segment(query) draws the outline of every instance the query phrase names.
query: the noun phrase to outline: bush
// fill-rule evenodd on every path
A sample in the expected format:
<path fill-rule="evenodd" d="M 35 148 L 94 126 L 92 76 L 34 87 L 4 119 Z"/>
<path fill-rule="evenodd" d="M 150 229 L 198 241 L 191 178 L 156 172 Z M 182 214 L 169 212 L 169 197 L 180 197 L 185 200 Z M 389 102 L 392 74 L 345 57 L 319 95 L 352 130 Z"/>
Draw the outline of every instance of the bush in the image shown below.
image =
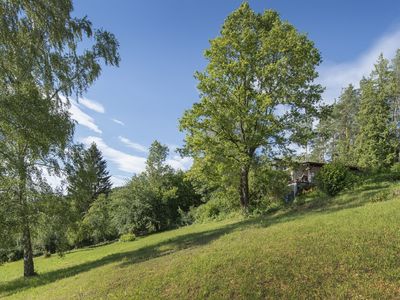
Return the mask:
<path fill-rule="evenodd" d="M 128 234 L 124 234 L 120 236 L 119 241 L 122 242 L 128 242 L 133 241 L 137 238 L 136 237 L 135 235 L 131 233 L 126 233 Z"/>
<path fill-rule="evenodd" d="M 178 211 L 179 216 L 178 221 L 178 225 L 181 226 L 186 226 L 191 224 L 195 221 L 193 216 L 192 213 L 193 209 L 194 211 L 194 206 L 193 206 L 191 207 L 190 207 L 189 211 L 186 211 L 182 210 L 179 206 Z"/>
<path fill-rule="evenodd" d="M 191 210 L 190 213 L 193 218 L 195 222 L 200 223 L 212 220 L 218 220 L 223 219 L 240 210 L 239 201 L 237 194 L 235 190 L 228 190 L 226 191 L 214 192 L 212 195 L 210 200 L 203 204 Z"/>
<path fill-rule="evenodd" d="M 7 261 L 10 262 L 16 261 L 22 259 L 23 257 L 23 250 L 20 248 L 10 250 L 7 254 Z"/>
<path fill-rule="evenodd" d="M 400 180 L 400 163 L 395 163 L 395 165 L 394 163 L 390 169 L 391 177 L 392 180 L 397 181 L 395 180 Z"/>
<path fill-rule="evenodd" d="M 293 202 L 293 205 L 300 206 L 304 205 L 305 203 L 306 202 L 304 197 L 303 196 L 299 196 L 295 198 Z"/>
<path fill-rule="evenodd" d="M 342 164 L 338 163 L 330 163 L 323 166 L 316 176 L 316 180 L 318 188 L 325 193 L 333 197 L 346 188 L 351 186 L 354 180 L 354 176 L 351 173 L 347 167 Z"/>
<path fill-rule="evenodd" d="M 386 190 L 379 192 L 370 197 L 370 202 L 382 202 L 387 200 L 390 199 L 393 194 L 391 195 L 389 191 L 384 191 Z"/>

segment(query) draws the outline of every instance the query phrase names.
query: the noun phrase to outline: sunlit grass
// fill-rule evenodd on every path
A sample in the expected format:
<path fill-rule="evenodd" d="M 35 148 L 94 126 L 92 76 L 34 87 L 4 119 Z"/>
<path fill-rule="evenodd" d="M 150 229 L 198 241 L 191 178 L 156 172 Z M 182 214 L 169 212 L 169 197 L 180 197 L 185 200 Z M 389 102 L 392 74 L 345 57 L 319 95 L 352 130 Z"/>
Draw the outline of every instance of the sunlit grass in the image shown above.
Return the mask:
<path fill-rule="evenodd" d="M 21 261 L 0 266 L 0 296 L 21 299 L 118 299 L 122 298 L 145 299 L 167 298 L 172 299 L 197 299 L 210 298 L 214 299 L 313 298 L 379 298 L 383 299 L 400 297 L 400 202 L 397 198 L 399 185 L 383 183 L 365 185 L 331 199 L 309 198 L 303 206 L 282 211 L 272 216 L 242 220 L 234 220 L 197 225 L 153 235 L 131 242 L 113 244 L 70 252 L 65 257 L 37 258 L 35 262 L 40 276 L 27 280 L 21 279 L 22 267 Z"/>

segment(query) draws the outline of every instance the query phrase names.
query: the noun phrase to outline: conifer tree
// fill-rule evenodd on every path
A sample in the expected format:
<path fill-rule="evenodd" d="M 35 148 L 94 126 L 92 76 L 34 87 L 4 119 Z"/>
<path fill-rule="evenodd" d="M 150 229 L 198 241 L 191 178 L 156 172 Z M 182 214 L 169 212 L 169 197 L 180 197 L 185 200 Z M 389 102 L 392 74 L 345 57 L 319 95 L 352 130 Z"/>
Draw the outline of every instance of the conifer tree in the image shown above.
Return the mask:
<path fill-rule="evenodd" d="M 106 196 L 110 193 L 112 185 L 107 168 L 107 164 L 95 143 L 92 143 L 90 147 L 86 150 L 79 147 L 74 148 L 73 162 L 68 167 L 68 195 L 74 204 L 75 209 L 81 219 L 86 213 L 87 213 L 91 205 L 99 196 L 103 194 Z"/>
<path fill-rule="evenodd" d="M 391 122 L 391 103 L 395 93 L 393 74 L 390 69 L 388 60 L 384 59 L 381 55 L 370 76 L 362 80 L 360 84 L 360 109 L 357 118 L 359 126 L 359 132 L 356 142 L 356 150 L 358 154 L 358 164 L 362 167 L 372 169 L 378 169 L 390 165 L 396 159 L 396 144 L 398 143 L 395 136 L 395 128 L 393 122 Z"/>
<path fill-rule="evenodd" d="M 333 139 L 334 141 L 335 147 L 332 158 L 339 160 L 344 163 L 349 165 L 354 164 L 356 156 L 355 149 L 355 142 L 358 132 L 357 116 L 359 109 L 359 93 L 357 89 L 355 89 L 353 85 L 350 85 L 343 90 L 338 102 L 335 106 L 333 111 L 332 122 L 335 128 L 333 129 L 334 135 Z"/>

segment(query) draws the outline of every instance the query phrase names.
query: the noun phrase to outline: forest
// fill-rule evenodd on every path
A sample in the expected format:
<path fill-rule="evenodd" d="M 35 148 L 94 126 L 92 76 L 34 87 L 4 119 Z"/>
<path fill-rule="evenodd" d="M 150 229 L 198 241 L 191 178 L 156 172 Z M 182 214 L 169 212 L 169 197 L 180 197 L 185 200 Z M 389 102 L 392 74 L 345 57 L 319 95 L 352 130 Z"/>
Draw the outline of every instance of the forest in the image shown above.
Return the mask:
<path fill-rule="evenodd" d="M 318 84 L 318 67 L 323 60 L 313 41 L 271 9 L 257 14 L 246 1 L 225 19 L 219 35 L 213 39 L 204 54 L 207 64 L 204 70 L 195 72 L 199 97 L 192 107 L 182 113 L 177 129 L 185 135 L 184 143 L 178 150 L 181 157 L 189 157 L 194 161 L 189 170 L 176 170 L 167 163 L 170 148 L 157 140 L 151 143 L 144 172 L 136 174 L 120 187 L 113 187 L 106 160 L 96 144 L 86 147 L 74 140 L 74 122 L 69 111 L 73 99 L 86 93 L 106 67 L 118 67 L 120 63 L 119 42 L 112 32 L 94 27 L 88 18 L 72 17 L 73 6 L 71 0 L 55 1 L 6 0 L 0 4 L 0 156 L 0 263 L 24 259 L 24 277 L 37 275 L 34 262 L 36 257 L 64 256 L 69 250 L 118 241 L 129 241 L 158 232 L 212 220 L 221 220 L 240 215 L 246 218 L 266 215 L 301 201 L 302 197 L 288 202 L 290 169 L 305 161 L 324 162 L 324 166 L 317 176 L 316 186 L 307 192 L 333 196 L 344 190 L 349 190 L 373 176 L 388 176 L 396 180 L 400 179 L 400 49 L 391 61 L 382 55 L 377 58 L 372 72 L 355 85 L 345 86 L 337 99 L 323 99 L 324 87 Z M 56 189 L 48 182 L 51 177 L 62 177 L 65 189 Z M 353 173 L 349 167 L 355 167 L 361 172 Z"/>

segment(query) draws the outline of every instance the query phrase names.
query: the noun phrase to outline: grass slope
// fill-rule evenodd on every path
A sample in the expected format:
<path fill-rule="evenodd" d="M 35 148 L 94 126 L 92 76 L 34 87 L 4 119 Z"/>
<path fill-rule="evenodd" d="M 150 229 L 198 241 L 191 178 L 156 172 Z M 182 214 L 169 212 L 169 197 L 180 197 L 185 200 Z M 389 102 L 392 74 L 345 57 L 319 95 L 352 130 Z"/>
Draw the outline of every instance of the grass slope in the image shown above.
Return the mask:
<path fill-rule="evenodd" d="M 39 277 L 26 280 L 21 278 L 22 262 L 11 263 L 0 266 L 0 297 L 20 299 L 156 299 L 160 298 L 179 299 L 229 299 L 298 298 L 302 299 L 317 298 L 385 298 L 400 298 L 400 200 L 398 191 L 400 186 L 395 184 L 382 183 L 366 185 L 354 191 L 346 193 L 334 199 L 306 202 L 301 208 L 262 218 L 243 220 L 235 220 L 197 225 L 149 236 L 133 242 L 112 244 L 104 246 L 84 249 L 68 253 L 65 257 L 39 258 L 35 260 Z"/>

